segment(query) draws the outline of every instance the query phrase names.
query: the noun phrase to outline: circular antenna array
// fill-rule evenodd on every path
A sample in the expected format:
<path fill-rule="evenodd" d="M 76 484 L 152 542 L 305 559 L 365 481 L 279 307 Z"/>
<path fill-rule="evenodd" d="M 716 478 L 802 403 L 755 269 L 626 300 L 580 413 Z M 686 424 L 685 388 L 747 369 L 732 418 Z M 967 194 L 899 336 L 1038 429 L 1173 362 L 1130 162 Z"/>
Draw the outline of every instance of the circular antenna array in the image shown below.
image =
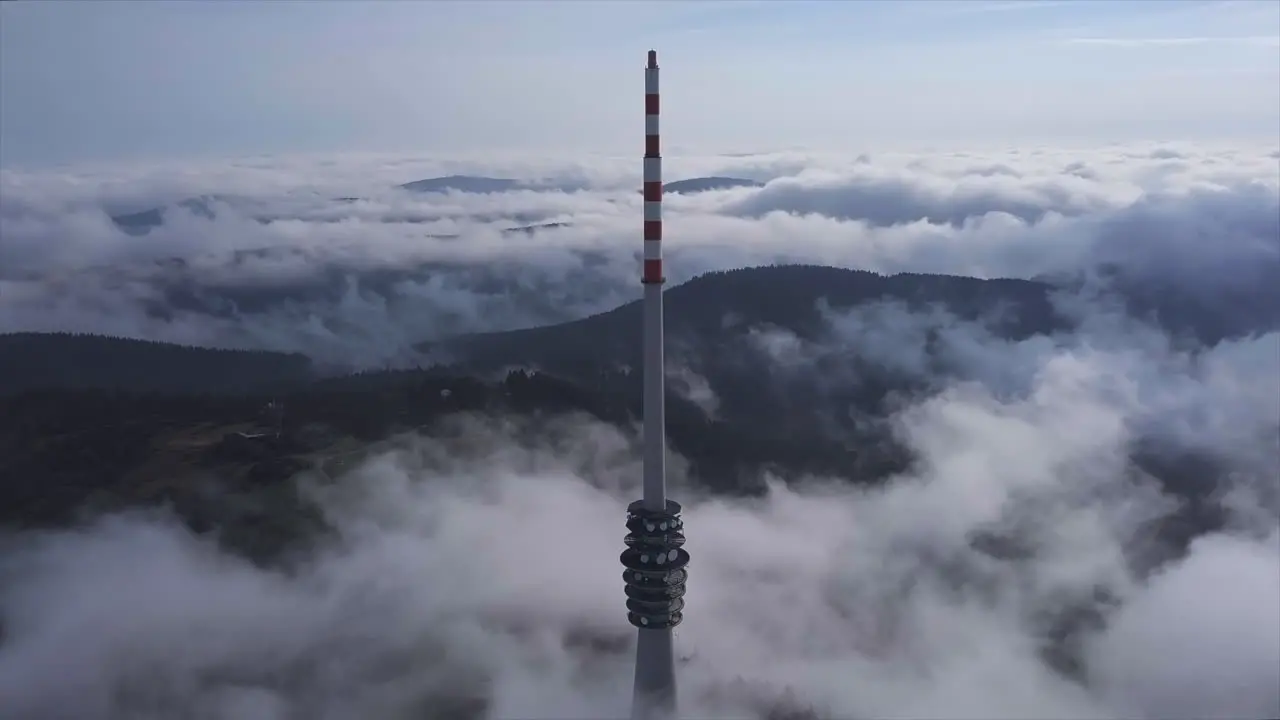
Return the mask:
<path fill-rule="evenodd" d="M 683 547 L 685 541 L 680 503 L 667 499 L 665 510 L 657 511 L 645 508 L 642 501 L 633 502 L 628 508 L 627 528 L 629 532 L 624 541 L 628 547 L 619 558 L 625 569 L 623 574 L 629 621 L 638 628 L 659 629 L 674 627 L 682 621 L 689 554 Z"/>

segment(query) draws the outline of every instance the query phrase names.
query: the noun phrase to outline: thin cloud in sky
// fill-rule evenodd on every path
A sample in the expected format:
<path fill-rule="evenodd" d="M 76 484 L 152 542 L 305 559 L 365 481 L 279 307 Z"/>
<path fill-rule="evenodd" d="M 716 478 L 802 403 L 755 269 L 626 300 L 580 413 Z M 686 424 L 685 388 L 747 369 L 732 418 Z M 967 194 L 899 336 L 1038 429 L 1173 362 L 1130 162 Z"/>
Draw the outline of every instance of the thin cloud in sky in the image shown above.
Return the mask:
<path fill-rule="evenodd" d="M 964 14 L 1001 13 L 1040 10 L 1080 5 L 1080 0 L 1010 0 L 1001 2 L 971 2 L 943 3 L 940 7 L 948 12 Z"/>
<path fill-rule="evenodd" d="M 1221 44 L 1255 45 L 1269 47 L 1280 47 L 1280 36 L 1253 36 L 1231 37 L 1190 36 L 1188 37 L 1080 37 L 1066 39 L 1066 43 L 1119 47 L 1152 47 Z"/>

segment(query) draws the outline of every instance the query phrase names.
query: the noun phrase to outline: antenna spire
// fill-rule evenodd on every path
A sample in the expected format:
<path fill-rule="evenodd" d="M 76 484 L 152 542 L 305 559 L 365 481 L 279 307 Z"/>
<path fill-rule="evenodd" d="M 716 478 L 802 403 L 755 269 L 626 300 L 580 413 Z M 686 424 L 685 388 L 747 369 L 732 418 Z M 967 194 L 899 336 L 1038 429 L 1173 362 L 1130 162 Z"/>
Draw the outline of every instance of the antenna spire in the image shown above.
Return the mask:
<path fill-rule="evenodd" d="M 689 553 L 682 548 L 685 542 L 679 504 L 666 498 L 665 477 L 665 420 L 663 303 L 662 232 L 662 183 L 659 129 L 659 71 L 656 51 L 650 49 L 645 74 L 645 152 L 643 162 L 643 262 L 641 279 L 644 289 L 643 353 L 644 417 L 643 498 L 628 506 L 626 549 L 621 556 L 629 622 L 638 628 L 632 720 L 671 720 L 676 715 L 676 686 L 674 666 L 673 630 L 682 620 Z"/>

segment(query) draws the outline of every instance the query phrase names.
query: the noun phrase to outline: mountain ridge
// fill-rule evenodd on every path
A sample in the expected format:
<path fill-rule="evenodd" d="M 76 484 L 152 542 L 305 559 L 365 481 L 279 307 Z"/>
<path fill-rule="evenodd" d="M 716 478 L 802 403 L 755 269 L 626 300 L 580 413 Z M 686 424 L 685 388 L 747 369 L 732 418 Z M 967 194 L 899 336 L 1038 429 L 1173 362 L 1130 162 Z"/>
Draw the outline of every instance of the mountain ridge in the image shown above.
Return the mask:
<path fill-rule="evenodd" d="M 1048 284 L 1017 279 L 983 280 L 953 276 L 913 274 L 882 275 L 868 271 L 805 265 L 776 265 L 703 273 L 666 291 L 668 330 L 676 340 L 692 332 L 713 334 L 725 315 L 740 314 L 747 325 L 776 325 L 808 336 L 817 331 L 819 317 L 816 304 L 825 297 L 837 309 L 884 298 L 927 303 L 945 301 L 967 318 L 1000 300 L 1028 302 L 1033 314 L 1045 315 L 1053 311 L 1047 303 Z M 138 363 L 115 360 L 115 353 L 158 351 L 207 352 L 229 359 L 241 355 L 260 357 L 270 383 L 282 380 L 266 367 L 279 368 L 294 362 L 301 377 L 311 378 L 310 360 L 303 354 L 176 345 L 154 341 L 81 334 L 24 332 L 0 334 L 0 394 L 18 389 L 16 378 L 25 374 L 24 367 L 41 377 L 65 377 L 67 381 L 27 389 L 102 387 L 98 384 L 71 381 L 95 376 L 81 372 L 82 359 L 62 369 L 58 362 L 42 363 L 34 357 L 19 359 L 19 345 L 34 343 L 28 354 L 53 358 L 83 358 L 94 343 L 102 343 L 90 353 L 99 359 L 86 365 L 103 374 L 115 368 L 132 378 L 122 389 L 151 390 L 167 387 L 164 383 L 129 374 Z M 570 321 L 511 331 L 460 335 L 443 341 L 420 343 L 415 347 L 425 351 L 453 347 L 492 347 L 543 337 L 537 342 L 562 349 L 581 344 L 580 338 L 588 336 L 614 343 L 625 338 L 624 344 L 638 354 L 639 299 L 606 311 Z M 213 385 L 198 384 L 192 374 L 192 387 L 225 387 L 228 368 L 208 376 L 222 378 Z M 492 370 L 518 361 L 481 362 Z M 539 350 L 524 361 L 533 364 L 546 360 Z M 127 344 L 137 344 L 136 350 L 122 350 Z"/>
<path fill-rule="evenodd" d="M 888 299 L 918 306 L 941 303 L 962 319 L 975 319 L 984 313 L 997 311 L 1000 302 L 1014 302 L 1024 317 L 1007 328 L 1019 336 L 1063 327 L 1063 322 L 1049 300 L 1054 287 L 1037 281 L 1013 279 L 979 279 L 956 276 L 901 273 L 893 275 L 816 265 L 775 265 L 703 273 L 664 292 L 668 339 L 677 343 L 689 337 L 716 337 L 724 328 L 725 317 L 740 314 L 743 326 L 779 326 L 806 338 L 821 332 L 821 314 L 817 304 L 825 301 L 834 311 Z M 581 363 L 595 351 L 568 358 L 590 338 L 598 346 L 614 349 L 605 364 L 621 363 L 623 355 L 639 358 L 641 299 L 637 299 L 601 313 L 568 322 L 516 330 L 471 334 L 417 346 L 424 351 L 460 351 L 489 370 L 515 364 L 522 353 L 533 367 L 563 370 L 566 364 Z M 522 343 L 539 340 L 548 353 L 529 360 Z"/>
<path fill-rule="evenodd" d="M 386 438 L 466 433 L 465 422 L 517 422 L 543 429 L 555 420 L 603 422 L 634 438 L 643 409 L 642 374 L 631 370 L 640 357 L 640 304 L 633 302 L 575 321 L 509 332 L 461 336 L 442 342 L 463 356 L 426 369 L 364 372 L 333 378 L 316 377 L 304 355 L 192 348 L 157 342 L 59 334 L 0 334 L 0 394 L 0 526 L 66 525 L 81 513 L 167 504 L 197 533 L 215 529 L 235 552 L 267 560 L 323 525 L 299 495 L 294 476 L 332 477 Z M 822 344 L 829 312 L 887 301 L 914 308 L 943 306 L 956 320 L 978 319 L 998 337 L 1020 338 L 1070 326 L 1052 304 L 1053 285 L 1034 281 L 911 274 L 890 275 L 820 266 L 786 265 L 708 273 L 668 290 L 669 329 L 667 430 L 671 450 L 687 463 L 687 480 L 715 493 L 761 493 L 768 473 L 785 481 L 815 476 L 871 485 L 908 470 L 915 459 L 888 421 L 902 404 L 939 388 L 878 368 L 837 345 L 834 368 L 817 363 L 797 375 L 778 374 L 776 360 L 750 348 L 751 328 L 774 328 Z M 1181 460 L 1151 469 L 1170 487 L 1193 487 L 1201 466 Z M 708 408 L 681 386 L 682 364 L 704 377 L 720 404 Z M 825 385 L 825 373 L 852 369 L 853 383 Z M 1213 521 L 1211 514 L 1190 522 L 1200 528 Z M 212 477 L 225 492 L 209 490 Z M 683 351 L 696 344 L 694 358 Z"/>

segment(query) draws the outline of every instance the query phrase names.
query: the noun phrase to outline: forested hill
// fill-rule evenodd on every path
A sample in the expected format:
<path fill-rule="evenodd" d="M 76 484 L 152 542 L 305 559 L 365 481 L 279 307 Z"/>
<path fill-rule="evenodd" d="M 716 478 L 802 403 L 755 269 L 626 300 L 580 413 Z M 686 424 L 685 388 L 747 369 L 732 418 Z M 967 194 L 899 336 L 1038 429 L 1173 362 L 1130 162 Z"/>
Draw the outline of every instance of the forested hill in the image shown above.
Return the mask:
<path fill-rule="evenodd" d="M 0 525 L 67 523 L 78 508 L 170 503 L 196 528 L 219 527 L 250 555 L 267 552 L 298 534 L 307 517 L 287 478 L 313 466 L 336 473 L 372 442 L 403 429 L 435 432 L 436 423 L 463 413 L 544 424 L 549 416 L 578 413 L 631 429 L 642 412 L 640 373 L 619 371 L 609 363 L 634 364 L 640 356 L 640 304 L 630 303 L 610 312 L 569 323 L 516 332 L 464 337 L 448 344 L 472 355 L 452 368 L 368 373 L 316 381 L 306 356 L 208 349 L 65 333 L 0 335 Z M 785 266 L 711 273 L 669 289 L 667 323 L 672 346 L 695 341 L 702 357 L 696 369 L 719 401 L 711 410 L 670 382 L 667 395 L 667 430 L 672 450 L 688 461 L 689 479 L 715 491 L 758 491 L 763 470 L 787 477 L 819 475 L 872 483 L 903 470 L 913 459 L 881 418 L 915 387 L 842 354 L 838 362 L 858 366 L 858 382 L 842 388 L 824 384 L 822 367 L 795 377 L 774 376 L 766 358 L 753 362 L 743 346 L 744 328 L 774 325 L 804 337 L 824 332 L 823 307 L 844 308 L 887 299 L 911 306 L 937 305 L 962 318 L 984 317 L 992 331 L 1015 338 L 1053 331 L 1066 324 L 1050 303 L 1051 285 L 1036 282 L 921 275 L 891 276 L 825 267 Z M 213 505 L 197 478 L 216 475 L 260 504 L 247 515 L 238 496 L 230 506 Z M 1208 474 L 1181 459 L 1150 471 L 1171 487 L 1192 487 L 1180 473 Z M 476 378 L 483 365 L 536 364 L 555 372 L 506 374 L 504 380 Z"/>
<path fill-rule="evenodd" d="M 173 392 L 229 394 L 278 391 L 305 385 L 312 379 L 312 363 L 305 355 L 254 351 L 214 349 L 97 335 L 57 333 L 16 333 L 0 335 L 0 395 L 43 389 L 125 389 L 144 392 Z"/>
<path fill-rule="evenodd" d="M 78 513 L 167 503 L 197 532 L 219 527 L 222 540 L 253 557 L 264 557 L 305 534 L 316 519 L 289 478 L 312 467 L 331 477 L 356 464 L 373 443 L 401 431 L 420 430 L 446 442 L 466 437 L 465 418 L 484 418 L 544 429 L 550 421 L 587 417 L 624 428 L 633 428 L 642 409 L 639 390 L 591 391 L 545 374 L 514 372 L 497 382 L 483 382 L 438 371 L 377 372 L 316 382 L 304 390 L 277 395 L 200 395 L 58 390 L 0 397 L 0 528 L 60 525 L 74 520 Z M 821 438 L 762 432 L 748 424 L 711 421 L 685 401 L 671 397 L 667 421 L 670 448 L 687 460 L 691 479 L 716 492 L 759 492 L 759 474 L 768 468 L 784 479 L 809 473 L 833 476 L 852 472 L 868 480 L 900 468 L 906 459 L 892 444 L 860 447 L 857 453 Z M 482 446 L 455 442 L 457 453 L 486 452 Z M 269 412 L 271 401 L 279 402 L 278 421 Z"/>
<path fill-rule="evenodd" d="M 1051 285 L 1034 281 L 1007 279 L 984 280 L 958 276 L 910 274 L 887 276 L 865 271 L 806 265 L 780 265 L 707 273 L 666 291 L 665 298 L 666 333 L 671 343 L 693 343 L 708 348 L 729 342 L 747 328 L 770 326 L 784 328 L 802 337 L 813 337 L 824 331 L 822 304 L 834 310 L 880 301 L 895 301 L 913 307 L 940 306 L 961 319 L 991 319 L 993 330 L 1014 339 L 1051 332 L 1066 325 L 1050 302 Z M 634 362 L 640 357 L 642 303 L 638 300 L 605 313 L 562 324 L 515 331 L 472 335 L 421 347 L 438 350 L 473 369 L 493 369 L 515 364 L 529 364 L 553 371 L 572 373 Z"/>
<path fill-rule="evenodd" d="M 893 300 L 916 306 L 937 305 L 962 318 L 999 317 L 995 329 L 1013 338 L 1051 331 L 1062 325 L 1049 300 L 1050 285 L 1024 280 L 989 280 L 937 275 L 879 275 L 875 273 L 818 266 L 787 265 L 709 273 L 667 290 L 667 334 L 673 344 L 696 339 L 705 347 L 730 341 L 747 328 L 774 326 L 808 337 L 822 332 L 821 304 L 840 309 L 880 300 Z M 91 335 L 18 333 L 0 336 L 0 395 L 35 389 L 104 389 L 149 392 L 223 393 L 276 392 L 304 386 L 314 378 L 310 359 L 300 354 L 221 350 Z M 511 365 L 532 365 L 574 376 L 636 362 L 640 356 L 640 302 L 633 302 L 605 313 L 575 321 L 519 331 L 467 336 L 419 348 L 446 351 L 439 359 L 457 363 L 466 372 L 489 371 Z"/>

